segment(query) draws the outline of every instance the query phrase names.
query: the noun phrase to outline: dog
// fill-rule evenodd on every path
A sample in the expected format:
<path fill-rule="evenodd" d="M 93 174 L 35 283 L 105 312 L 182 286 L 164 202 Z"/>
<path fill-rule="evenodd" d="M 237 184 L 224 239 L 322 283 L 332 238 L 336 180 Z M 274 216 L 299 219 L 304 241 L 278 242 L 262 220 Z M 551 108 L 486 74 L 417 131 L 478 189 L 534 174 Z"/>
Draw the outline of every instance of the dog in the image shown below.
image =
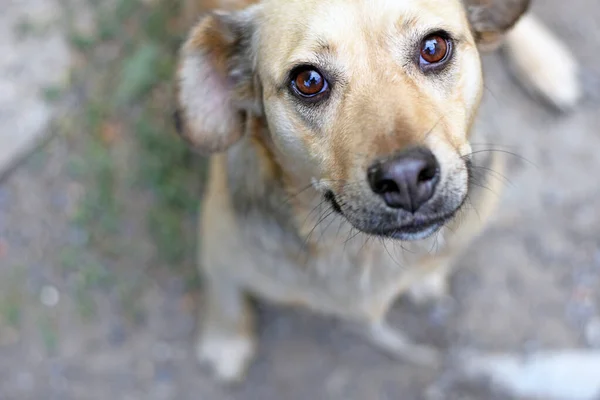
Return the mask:
<path fill-rule="evenodd" d="M 187 15 L 200 15 L 181 50 L 177 79 L 177 127 L 181 137 L 202 154 L 210 155 L 210 174 L 200 213 L 198 262 L 205 293 L 197 351 L 199 359 L 212 367 L 218 379 L 226 383 L 241 382 L 256 352 L 254 313 L 249 299 L 257 298 L 286 306 L 301 307 L 345 321 L 375 346 L 396 358 L 427 366 L 438 366 L 442 357 L 436 349 L 415 342 L 386 322 L 386 314 L 397 298 L 405 294 L 420 300 L 443 295 L 455 260 L 482 231 L 494 212 L 503 183 L 489 177 L 488 171 L 502 172 L 503 160 L 495 153 L 475 157 L 469 141 L 484 88 L 480 53 L 504 46 L 524 86 L 562 110 L 570 109 L 580 97 L 575 63 L 545 66 L 527 59 L 527 52 L 538 53 L 534 41 L 545 43 L 570 57 L 567 50 L 528 12 L 529 0 L 296 0 L 228 1 L 189 1 Z M 539 79 L 544 73 L 561 81 Z"/>

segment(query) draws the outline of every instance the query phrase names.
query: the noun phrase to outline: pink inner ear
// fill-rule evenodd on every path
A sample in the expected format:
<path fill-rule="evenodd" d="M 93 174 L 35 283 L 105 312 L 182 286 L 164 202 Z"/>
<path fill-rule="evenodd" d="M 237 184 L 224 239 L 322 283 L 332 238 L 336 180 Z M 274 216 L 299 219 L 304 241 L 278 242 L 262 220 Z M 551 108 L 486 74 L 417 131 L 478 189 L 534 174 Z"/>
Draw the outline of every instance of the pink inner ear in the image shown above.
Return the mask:
<path fill-rule="evenodd" d="M 205 55 L 194 52 L 190 54 L 185 54 L 180 70 L 180 84 L 179 99 L 187 124 L 189 139 L 195 145 L 207 150 L 224 148 L 236 141 L 241 135 L 241 124 L 237 113 L 231 102 L 232 88 L 215 67 Z"/>

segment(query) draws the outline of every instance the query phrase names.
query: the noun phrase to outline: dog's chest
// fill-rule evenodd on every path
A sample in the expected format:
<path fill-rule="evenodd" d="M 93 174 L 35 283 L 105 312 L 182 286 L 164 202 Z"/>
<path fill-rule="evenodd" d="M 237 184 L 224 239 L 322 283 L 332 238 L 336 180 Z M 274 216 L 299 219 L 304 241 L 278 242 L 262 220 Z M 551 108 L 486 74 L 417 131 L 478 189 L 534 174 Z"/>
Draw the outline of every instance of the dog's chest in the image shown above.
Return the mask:
<path fill-rule="evenodd" d="M 422 267 L 423 260 L 429 257 L 440 245 L 441 238 L 411 244 L 370 239 L 364 236 L 358 236 L 349 239 L 340 234 L 313 242 L 308 241 L 300 247 L 291 245 L 279 233 L 271 231 L 263 224 L 250 225 L 248 233 L 252 231 L 252 236 L 246 236 L 250 254 L 241 270 L 243 279 L 252 291 L 261 297 L 280 303 L 308 307 L 322 312 L 359 318 L 383 312 L 395 298 L 426 272 Z"/>

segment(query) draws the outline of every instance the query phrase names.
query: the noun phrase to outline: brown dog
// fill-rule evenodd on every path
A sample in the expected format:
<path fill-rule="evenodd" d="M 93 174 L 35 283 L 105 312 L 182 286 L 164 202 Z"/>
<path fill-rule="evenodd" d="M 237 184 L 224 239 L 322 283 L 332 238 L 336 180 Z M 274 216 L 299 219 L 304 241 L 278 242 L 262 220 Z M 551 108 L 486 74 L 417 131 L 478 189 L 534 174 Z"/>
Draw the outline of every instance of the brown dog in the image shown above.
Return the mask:
<path fill-rule="evenodd" d="M 201 213 L 199 262 L 207 297 L 198 347 L 198 356 L 212 365 L 223 381 L 240 380 L 255 351 L 253 315 L 247 296 L 255 296 L 280 304 L 305 307 L 352 322 L 373 343 L 394 356 L 429 365 L 437 363 L 437 351 L 414 343 L 385 323 L 386 313 L 397 297 L 408 291 L 419 297 L 443 291 L 451 264 L 480 230 L 493 209 L 500 180 L 485 181 L 476 171 L 501 170 L 499 159 L 483 159 L 483 168 L 476 168 L 468 137 L 481 99 L 483 84 L 479 48 L 493 48 L 528 8 L 528 0 L 326 0 L 267 0 L 260 2 L 226 0 L 191 4 L 230 10 L 207 14 L 195 25 L 181 54 L 178 84 L 180 130 L 183 137 L 203 153 L 213 153 L 210 180 Z"/>

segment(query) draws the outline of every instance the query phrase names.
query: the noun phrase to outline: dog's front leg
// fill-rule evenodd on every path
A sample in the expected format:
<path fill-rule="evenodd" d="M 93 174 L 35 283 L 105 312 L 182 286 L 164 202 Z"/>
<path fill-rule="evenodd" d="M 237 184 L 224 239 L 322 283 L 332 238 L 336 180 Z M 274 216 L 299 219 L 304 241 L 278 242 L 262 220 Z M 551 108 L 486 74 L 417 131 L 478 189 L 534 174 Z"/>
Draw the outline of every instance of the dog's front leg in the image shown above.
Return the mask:
<path fill-rule="evenodd" d="M 432 347 L 415 343 L 401 331 L 390 326 L 385 319 L 360 323 L 356 322 L 349 325 L 350 330 L 364 338 L 377 349 L 389 356 L 400 361 L 404 361 L 419 366 L 431 368 L 437 368 L 441 363 L 441 355 L 439 351 Z"/>
<path fill-rule="evenodd" d="M 206 273 L 204 280 L 206 300 L 204 303 L 206 307 L 205 313 L 201 318 L 201 335 L 198 342 L 197 353 L 200 361 L 212 367 L 218 379 L 226 383 L 240 382 L 244 377 L 247 368 L 255 353 L 254 314 L 249 302 L 241 288 L 226 279 Z"/>
<path fill-rule="evenodd" d="M 425 305 L 435 303 L 449 297 L 449 283 L 450 275 L 452 272 L 452 265 L 450 261 L 446 260 L 440 262 L 438 267 L 429 273 L 409 287 L 406 293 L 407 296 L 414 305 Z"/>

